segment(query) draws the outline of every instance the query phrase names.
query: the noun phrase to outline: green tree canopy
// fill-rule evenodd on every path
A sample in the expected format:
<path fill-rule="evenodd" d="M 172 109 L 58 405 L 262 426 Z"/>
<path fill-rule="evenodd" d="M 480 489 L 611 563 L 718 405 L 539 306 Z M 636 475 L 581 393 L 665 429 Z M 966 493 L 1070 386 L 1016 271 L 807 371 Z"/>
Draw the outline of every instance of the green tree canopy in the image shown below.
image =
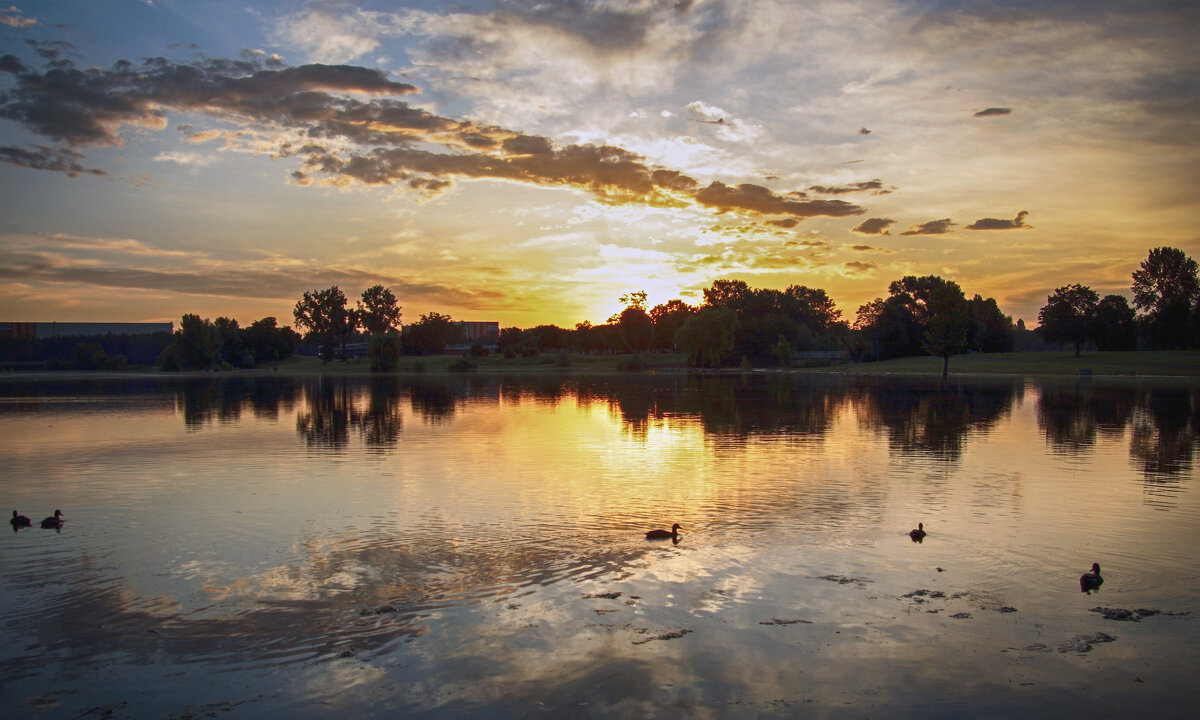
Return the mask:
<path fill-rule="evenodd" d="M 678 332 L 677 341 L 681 349 L 689 355 L 689 365 L 695 367 L 718 367 L 726 356 L 732 351 L 738 324 L 737 315 L 726 306 L 706 306 L 685 322 Z"/>

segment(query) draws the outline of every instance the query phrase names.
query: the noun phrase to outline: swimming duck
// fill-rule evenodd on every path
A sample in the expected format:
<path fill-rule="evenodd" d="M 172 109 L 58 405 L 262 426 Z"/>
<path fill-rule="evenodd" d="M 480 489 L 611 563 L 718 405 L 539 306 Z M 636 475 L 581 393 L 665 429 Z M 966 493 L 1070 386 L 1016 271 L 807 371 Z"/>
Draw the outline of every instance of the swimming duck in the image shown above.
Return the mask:
<path fill-rule="evenodd" d="M 912 540 L 918 542 L 922 540 L 927 534 L 923 529 L 923 523 L 919 523 L 918 528 L 910 531 L 909 535 Z"/>
<path fill-rule="evenodd" d="M 646 539 L 663 539 L 667 538 L 676 539 L 678 535 L 678 530 L 682 527 L 677 523 L 672 526 L 672 530 L 668 531 L 659 529 L 652 530 L 646 533 Z"/>
<path fill-rule="evenodd" d="M 12 517 L 10 521 L 14 528 L 29 527 L 31 526 L 31 520 L 27 517 L 19 514 L 14 508 Z"/>
<path fill-rule="evenodd" d="M 1080 576 L 1080 583 L 1081 591 L 1086 592 L 1093 590 L 1097 590 L 1102 585 L 1104 581 L 1100 574 L 1100 567 L 1098 563 L 1093 563 L 1091 571 Z"/>
<path fill-rule="evenodd" d="M 41 528 L 49 528 L 56 529 L 61 527 L 63 523 L 61 510 L 56 509 L 54 515 L 46 518 L 41 521 Z"/>

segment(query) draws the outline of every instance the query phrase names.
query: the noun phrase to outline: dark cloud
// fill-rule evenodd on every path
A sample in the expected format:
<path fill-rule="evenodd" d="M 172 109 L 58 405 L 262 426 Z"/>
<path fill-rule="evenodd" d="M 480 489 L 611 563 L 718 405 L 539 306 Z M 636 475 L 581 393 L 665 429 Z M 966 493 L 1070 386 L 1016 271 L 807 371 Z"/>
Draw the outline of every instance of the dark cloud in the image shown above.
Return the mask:
<path fill-rule="evenodd" d="M 842 186 L 811 186 L 809 190 L 823 194 L 843 194 L 868 191 L 874 194 L 887 194 L 892 191 L 886 188 L 881 180 L 875 179 L 875 180 L 852 183 Z"/>
<path fill-rule="evenodd" d="M 866 262 L 852 261 L 844 264 L 844 267 L 851 271 L 853 273 L 863 273 L 875 270 L 878 266 L 874 263 Z"/>
<path fill-rule="evenodd" d="M 973 117 L 989 117 L 1002 116 L 1011 114 L 1012 110 L 1011 108 L 993 107 L 974 113 Z"/>
<path fill-rule="evenodd" d="M 696 192 L 694 198 L 702 204 L 714 208 L 720 213 L 740 210 L 762 215 L 793 215 L 799 217 L 810 217 L 820 215 L 839 217 L 864 213 L 863 208 L 840 200 L 794 200 L 779 196 L 765 187 L 752 184 L 726 185 L 716 180 L 708 186 Z"/>
<path fill-rule="evenodd" d="M 946 234 L 954 223 L 949 218 L 930 221 L 917 226 L 912 226 L 908 229 L 900 234 L 904 236 Z"/>
<path fill-rule="evenodd" d="M 797 218 L 784 218 L 782 219 L 776 219 L 765 221 L 770 225 L 786 229 L 794 228 L 798 225 L 799 221 Z"/>
<path fill-rule="evenodd" d="M 121 60 L 110 68 L 77 69 L 67 60 L 56 61 L 43 71 L 32 70 L 16 56 L 0 56 L 0 70 L 13 76 L 17 85 L 0 98 L 0 116 L 19 122 L 32 131 L 71 147 L 119 144 L 123 126 L 166 128 L 168 111 L 194 112 L 265 130 L 287 129 L 307 137 L 304 144 L 280 141 L 273 154 L 278 157 L 301 157 L 303 165 L 291 174 L 299 184 L 309 184 L 322 175 L 334 183 L 401 184 L 424 195 L 442 192 L 453 178 L 498 179 L 541 185 L 579 188 L 608 203 L 637 202 L 658 206 L 703 205 L 721 213 L 799 218 L 862 214 L 862 207 L 839 200 L 811 200 L 802 191 L 780 194 L 759 185 L 713 182 L 706 187 L 678 171 L 649 166 L 644 158 L 624 149 L 605 145 L 556 145 L 546 138 L 439 116 L 395 98 L 415 92 L 415 86 L 390 80 L 382 71 L 348 65 L 309 65 L 276 69 L 258 53 L 235 60 L 206 60 L 182 63 L 152 57 L 137 65 Z M 853 185 L 844 192 L 881 188 L 878 180 Z"/>
<path fill-rule="evenodd" d="M 865 235 L 890 235 L 888 228 L 895 223 L 895 220 L 887 218 L 869 218 L 858 226 L 853 228 L 852 232 Z"/>
<path fill-rule="evenodd" d="M 32 149 L 12 146 L 0 147 L 0 161 L 8 165 L 33 169 L 63 172 L 70 177 L 76 177 L 82 174 L 106 175 L 105 171 L 95 168 L 85 168 L 80 161 L 84 158 L 81 154 L 68 149 L 36 145 Z"/>
<path fill-rule="evenodd" d="M 432 283 L 414 282 L 392 276 L 362 271 L 319 268 L 292 270 L 250 269 L 225 269 L 182 271 L 127 267 L 102 267 L 65 264 L 58 258 L 36 253 L 8 253 L 0 267 L 0 281 L 39 282 L 59 284 L 80 284 L 98 287 L 238 298 L 275 299 L 293 300 L 304 291 L 333 284 L 351 288 L 382 284 L 407 297 L 429 297 L 444 302 L 485 307 L 506 297 L 501 290 L 486 287 L 469 289 Z"/>
<path fill-rule="evenodd" d="M 857 251 L 863 252 L 875 250 L 872 246 L 866 245 L 855 245 L 851 247 L 852 250 Z"/>
<path fill-rule="evenodd" d="M 984 218 L 976 221 L 966 228 L 970 230 L 997 230 L 1020 229 L 1029 229 L 1033 226 L 1025 225 L 1024 220 L 1029 213 L 1022 209 L 1013 220 L 1008 220 L 992 218 Z"/>

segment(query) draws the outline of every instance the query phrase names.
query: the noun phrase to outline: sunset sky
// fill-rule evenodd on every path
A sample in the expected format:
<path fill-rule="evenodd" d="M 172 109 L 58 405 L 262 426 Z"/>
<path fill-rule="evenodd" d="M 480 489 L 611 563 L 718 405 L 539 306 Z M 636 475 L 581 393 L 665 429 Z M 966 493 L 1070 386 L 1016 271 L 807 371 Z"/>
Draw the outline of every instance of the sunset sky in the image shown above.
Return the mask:
<path fill-rule="evenodd" d="M 702 289 L 721 277 L 779 290 L 793 284 L 825 289 L 851 322 L 856 309 L 903 275 L 941 275 L 1031 325 L 1053 288 L 1075 282 L 1128 295 L 1131 273 L 1152 247 L 1172 246 L 1200 259 L 1200 6 L 1193 0 L 1165 1 L 625 0 L 342 2 L 191 0 L 28 0 L 0 8 L 0 321 L 177 321 L 183 313 L 290 322 L 300 294 L 336 284 L 352 299 L 379 282 L 393 289 L 407 322 L 431 311 L 518 326 L 606 321 L 627 292 L 645 290 L 651 306 L 676 297 L 698 305 Z"/>

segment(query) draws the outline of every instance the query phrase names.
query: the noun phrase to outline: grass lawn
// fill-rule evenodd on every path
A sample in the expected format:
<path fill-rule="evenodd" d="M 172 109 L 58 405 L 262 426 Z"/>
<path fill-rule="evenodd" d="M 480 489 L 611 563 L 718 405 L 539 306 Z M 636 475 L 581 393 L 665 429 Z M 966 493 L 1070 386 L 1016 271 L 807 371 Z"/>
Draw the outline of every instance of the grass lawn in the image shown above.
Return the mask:
<path fill-rule="evenodd" d="M 1090 374 L 1094 377 L 1147 376 L 1200 378 L 1200 351 L 1085 352 L 1077 358 L 1072 351 L 958 355 L 949 360 L 950 375 L 1042 375 L 1075 376 Z M 564 373 L 619 372 L 621 363 L 629 363 L 631 355 L 548 354 L 507 359 L 498 355 L 468 359 L 474 367 L 469 372 L 505 372 L 537 374 Z M 941 375 L 942 358 L 924 356 L 792 370 L 783 372 L 856 374 Z M 367 360 L 335 361 L 325 364 L 312 357 L 294 357 L 268 368 L 241 372 L 254 373 L 269 372 L 340 375 L 368 374 L 370 370 Z M 403 358 L 398 372 L 403 374 L 423 372 L 452 372 L 451 364 L 464 359 L 456 355 Z M 686 371 L 686 357 L 682 354 L 646 354 L 641 356 L 647 371 Z M 724 372 L 739 372 L 735 367 Z"/>
<path fill-rule="evenodd" d="M 1089 373 L 1093 376 L 1129 376 L 1200 377 L 1200 351 L 1159 351 L 1085 352 L 1077 358 L 1072 351 L 1060 352 L 1031 352 L 959 355 L 951 357 L 949 364 L 949 375 L 986 374 L 1011 375 L 1043 375 L 1076 376 Z M 942 358 L 926 356 L 904 358 L 875 362 L 844 365 L 818 370 L 857 374 L 902 374 L 941 375 Z"/>

